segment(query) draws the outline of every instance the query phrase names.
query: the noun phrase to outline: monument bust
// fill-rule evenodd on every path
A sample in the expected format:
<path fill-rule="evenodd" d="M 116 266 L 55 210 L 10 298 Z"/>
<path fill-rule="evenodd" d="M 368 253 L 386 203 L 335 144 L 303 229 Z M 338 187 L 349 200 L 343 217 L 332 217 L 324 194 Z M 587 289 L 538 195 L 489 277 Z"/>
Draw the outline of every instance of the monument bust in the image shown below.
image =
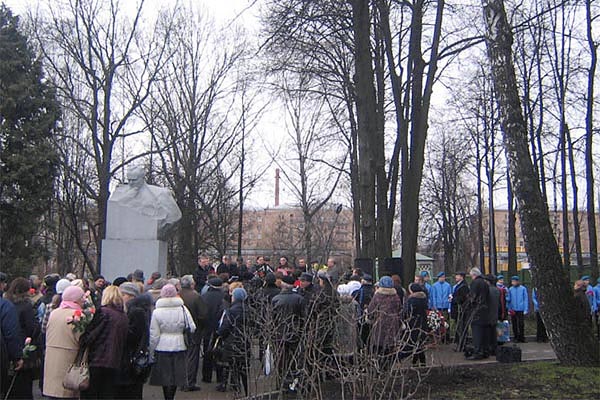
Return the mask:
<path fill-rule="evenodd" d="M 127 214 L 133 213 L 138 215 L 137 224 L 127 218 L 111 218 L 113 232 L 111 236 L 115 238 L 124 237 L 117 232 L 125 232 L 137 227 L 141 229 L 147 230 L 147 224 L 138 222 L 145 220 L 155 222 L 156 232 L 152 232 L 149 238 L 165 240 L 175 224 L 179 221 L 182 215 L 169 189 L 147 184 L 144 179 L 146 171 L 143 167 L 133 166 L 127 172 L 128 184 L 119 184 L 108 200 L 111 205 L 130 210 Z M 146 237 L 150 232 L 138 232 L 140 238 Z M 126 236 L 138 236 L 134 233 Z"/>

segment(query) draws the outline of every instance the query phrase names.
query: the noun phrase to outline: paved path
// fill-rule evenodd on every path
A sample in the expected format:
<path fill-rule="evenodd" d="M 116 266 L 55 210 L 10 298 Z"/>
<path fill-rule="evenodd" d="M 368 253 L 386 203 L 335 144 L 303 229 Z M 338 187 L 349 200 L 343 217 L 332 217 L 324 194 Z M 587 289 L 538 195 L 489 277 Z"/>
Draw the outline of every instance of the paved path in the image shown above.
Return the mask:
<path fill-rule="evenodd" d="M 440 345 L 427 351 L 427 366 L 438 367 L 460 366 L 497 363 L 495 358 L 491 357 L 487 359 L 478 361 L 470 361 L 465 359 L 462 353 L 455 352 L 452 345 Z M 216 383 L 208 384 L 204 383 L 200 383 L 202 390 L 195 392 L 185 392 L 177 391 L 176 399 L 220 400 L 242 398 L 238 393 L 237 397 L 233 392 L 222 393 L 215 390 Z M 556 357 L 549 343 L 542 343 L 530 342 L 518 345 L 522 350 L 522 357 L 523 361 L 555 360 Z M 250 379 L 251 393 L 255 393 L 264 392 L 264 388 L 268 387 L 268 378 L 260 375 L 254 382 Z M 144 390 L 144 399 L 163 399 L 162 388 L 145 385 Z M 34 399 L 43 399 L 38 389 L 37 381 L 34 384 Z M 257 374 L 258 372 L 258 362 L 257 364 Z"/>

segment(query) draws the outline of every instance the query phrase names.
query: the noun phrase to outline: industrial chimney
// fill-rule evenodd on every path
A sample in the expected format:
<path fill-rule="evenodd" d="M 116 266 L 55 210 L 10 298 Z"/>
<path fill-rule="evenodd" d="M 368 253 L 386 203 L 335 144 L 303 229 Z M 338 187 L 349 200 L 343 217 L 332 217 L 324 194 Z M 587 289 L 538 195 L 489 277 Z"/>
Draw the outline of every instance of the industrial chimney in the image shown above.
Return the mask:
<path fill-rule="evenodd" d="M 275 171 L 275 207 L 278 207 L 279 205 L 280 185 L 280 170 L 278 167 Z"/>

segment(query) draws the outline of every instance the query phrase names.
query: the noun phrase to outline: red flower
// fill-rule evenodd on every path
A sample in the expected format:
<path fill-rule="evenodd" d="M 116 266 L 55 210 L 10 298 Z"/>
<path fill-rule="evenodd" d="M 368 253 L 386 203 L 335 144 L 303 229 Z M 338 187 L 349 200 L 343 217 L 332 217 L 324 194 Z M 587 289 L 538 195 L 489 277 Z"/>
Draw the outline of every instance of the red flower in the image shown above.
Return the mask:
<path fill-rule="evenodd" d="M 36 289 L 32 288 L 29 289 L 29 294 L 31 295 L 35 295 L 36 293 Z"/>
<path fill-rule="evenodd" d="M 82 315 L 82 311 L 80 310 L 75 310 L 73 315 L 76 317 L 81 317 Z"/>

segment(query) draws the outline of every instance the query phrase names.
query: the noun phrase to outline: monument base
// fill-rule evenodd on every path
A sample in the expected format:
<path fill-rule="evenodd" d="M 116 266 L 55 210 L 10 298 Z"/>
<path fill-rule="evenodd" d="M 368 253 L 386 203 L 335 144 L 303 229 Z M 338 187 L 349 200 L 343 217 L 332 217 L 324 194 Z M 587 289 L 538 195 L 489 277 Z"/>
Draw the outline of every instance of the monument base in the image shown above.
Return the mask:
<path fill-rule="evenodd" d="M 118 277 L 125 277 L 137 269 L 144 271 L 144 276 L 146 280 L 150 277 L 152 273 L 158 271 L 164 277 L 166 276 L 167 258 L 167 245 L 166 241 L 154 240 L 116 239 L 106 239 L 102 241 L 102 251 L 101 272 L 104 277 L 111 281 Z"/>

